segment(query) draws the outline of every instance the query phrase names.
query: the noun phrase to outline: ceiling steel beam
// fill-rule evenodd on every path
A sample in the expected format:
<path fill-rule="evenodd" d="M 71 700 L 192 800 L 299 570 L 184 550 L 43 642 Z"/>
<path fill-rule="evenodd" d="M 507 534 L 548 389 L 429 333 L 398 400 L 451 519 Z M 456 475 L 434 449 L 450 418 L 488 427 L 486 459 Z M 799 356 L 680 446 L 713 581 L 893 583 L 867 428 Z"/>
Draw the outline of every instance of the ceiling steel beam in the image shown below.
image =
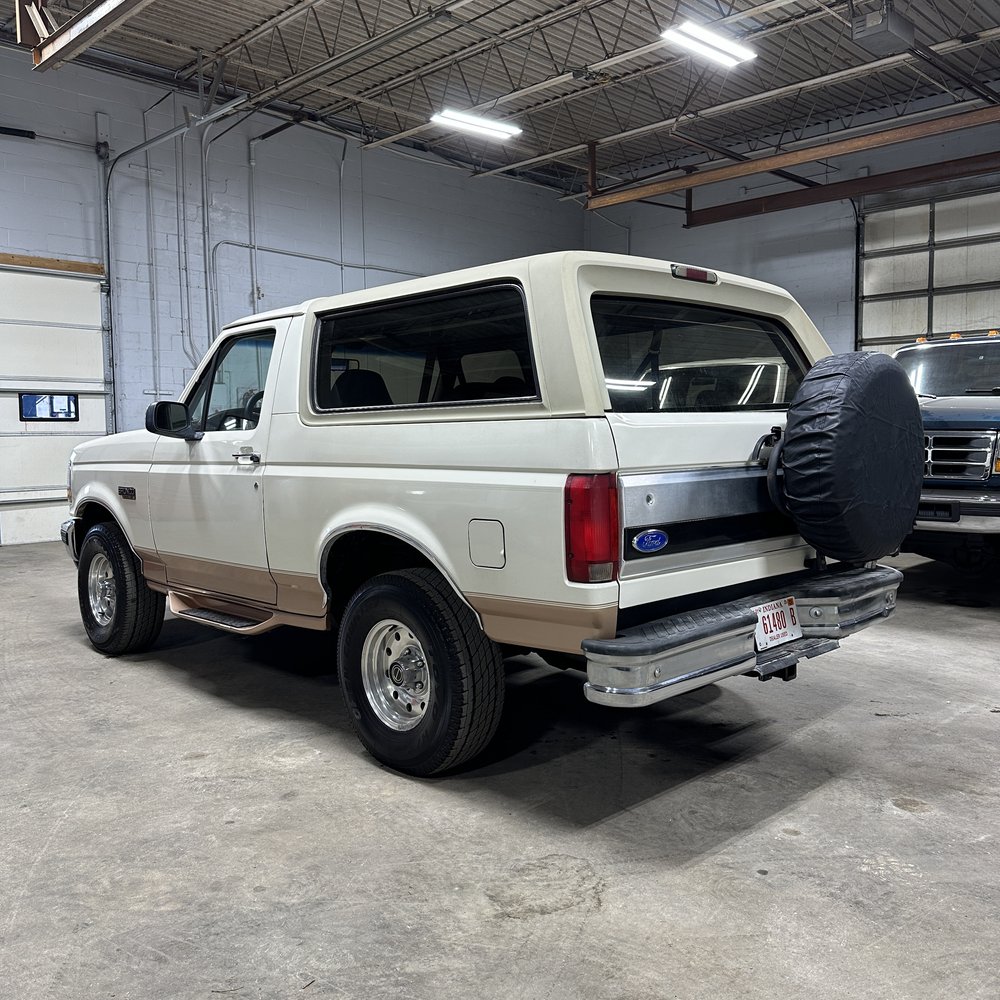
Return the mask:
<path fill-rule="evenodd" d="M 973 94 L 991 104 L 1000 104 L 1000 94 L 995 90 L 987 85 L 981 83 L 958 67 L 951 64 L 923 43 L 917 42 L 911 47 L 912 51 L 927 63 L 957 81 Z"/>
<path fill-rule="evenodd" d="M 70 61 L 149 4 L 153 0 L 101 0 L 85 7 L 69 20 L 43 39 L 33 50 L 34 68 L 40 71 L 57 67 Z"/>
<path fill-rule="evenodd" d="M 245 94 L 230 101 L 201 121 L 217 120 L 250 108 L 260 109 L 292 90 L 310 83 L 332 70 L 348 64 L 437 21 L 448 12 L 468 5 L 475 0 L 451 0 L 436 8 L 432 8 L 358 44 L 307 69 L 277 81 L 273 84 L 258 91 Z"/>
<path fill-rule="evenodd" d="M 450 0 L 435 8 L 429 8 L 423 13 L 413 17 L 338 54 L 330 57 L 309 68 L 277 82 L 263 90 L 243 97 L 244 107 L 260 107 L 290 91 L 315 81 L 329 72 L 390 44 L 405 36 L 439 21 L 449 13 L 471 4 L 475 0 Z"/>
<path fill-rule="evenodd" d="M 209 63 L 226 58 L 243 46 L 297 17 L 326 2 L 326 0 L 304 0 L 299 3 L 270 18 L 211 53 L 204 56 L 202 61 Z M 198 60 L 194 59 L 176 72 L 177 79 L 185 79 L 195 74 L 198 69 Z"/>
<path fill-rule="evenodd" d="M 752 157 L 746 154 L 732 150 L 715 143 L 697 139 L 675 131 L 671 135 L 672 139 L 734 161 L 745 162 L 752 161 Z M 774 175 L 805 187 L 812 187 L 821 186 L 821 182 L 790 172 L 780 169 L 768 171 Z"/>
<path fill-rule="evenodd" d="M 1000 171 L 1000 152 L 989 152 L 984 154 L 823 185 L 817 188 L 791 191 L 714 206 L 689 212 L 686 222 L 688 228 L 752 217 L 774 212 L 853 198 L 866 194 L 910 188 L 937 182 L 980 175 Z"/>
<path fill-rule="evenodd" d="M 790 96 L 872 75 L 887 70 L 903 67 L 918 59 L 915 53 L 903 53 L 769 90 L 714 106 L 695 112 L 690 112 L 596 139 L 598 147 L 624 142 L 658 132 L 669 130 L 683 123 L 691 124 L 699 120 L 723 115 Z M 555 159 L 562 159 L 587 152 L 587 143 L 581 143 L 475 174 L 479 178 L 530 167 Z M 931 47 L 932 51 L 942 55 L 975 47 L 1000 38 L 1000 26 L 980 32 L 978 35 L 947 40 Z"/>
<path fill-rule="evenodd" d="M 431 62 L 407 71 L 391 79 L 368 88 L 358 95 L 362 98 L 370 98 L 383 94 L 435 72 L 476 56 L 504 44 L 515 42 L 524 35 L 529 35 L 569 19 L 577 13 L 582 13 L 607 4 L 614 0 L 577 0 L 571 3 L 526 22 L 500 31 L 492 37 L 477 42 L 457 52 L 438 58 Z M 350 104 L 339 104 L 320 109 L 320 115 L 336 114 L 344 110 Z M 467 26 L 468 22 L 455 18 L 456 27 Z"/>
<path fill-rule="evenodd" d="M 475 114 L 494 110 L 499 107 L 514 102 L 555 87 L 571 83 L 578 79 L 574 72 L 570 71 L 546 79 L 529 86 L 512 91 L 486 102 L 462 110 Z M 585 69 L 594 73 L 599 73 L 626 62 L 657 52 L 669 44 L 661 38 L 656 41 L 587 65 Z M 727 26 L 778 8 L 790 6 L 799 0 L 767 0 L 758 5 L 711 22 L 713 26 Z M 366 149 L 376 148 L 412 137 L 428 130 L 441 127 L 430 122 L 420 125 L 364 145 Z M 681 61 L 684 56 L 666 60 L 666 65 Z"/>
<path fill-rule="evenodd" d="M 874 134 L 836 140 L 798 150 L 784 152 L 694 173 L 681 177 L 644 184 L 624 190 L 598 194 L 587 199 L 587 209 L 603 208 L 707 185 L 773 171 L 787 167 L 869 150 L 1000 122 L 1000 107 L 992 106 L 974 111 L 885 130 Z"/>

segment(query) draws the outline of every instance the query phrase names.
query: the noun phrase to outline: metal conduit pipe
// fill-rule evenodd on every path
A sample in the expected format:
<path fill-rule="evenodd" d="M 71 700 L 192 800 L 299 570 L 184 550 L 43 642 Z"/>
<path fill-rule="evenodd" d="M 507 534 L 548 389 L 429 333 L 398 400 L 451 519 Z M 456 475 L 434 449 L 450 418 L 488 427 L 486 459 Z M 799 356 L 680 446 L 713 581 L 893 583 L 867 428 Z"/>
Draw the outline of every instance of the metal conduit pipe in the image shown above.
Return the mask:
<path fill-rule="evenodd" d="M 264 137 L 252 137 L 248 143 L 248 160 L 249 172 L 248 195 L 248 239 L 251 247 L 250 256 L 250 270 L 251 286 L 249 295 L 251 312 L 256 312 L 260 296 L 257 253 L 255 171 L 256 162 L 255 157 L 255 146 Z"/>
<path fill-rule="evenodd" d="M 200 133 L 202 223 L 203 260 L 206 294 L 206 313 L 208 340 L 205 349 L 215 340 L 217 323 L 212 270 L 210 266 L 211 240 L 211 223 L 209 207 L 209 184 L 208 180 L 209 158 L 209 139 L 212 123 L 208 123 Z"/>
<path fill-rule="evenodd" d="M 260 295 L 259 284 L 256 227 L 256 162 L 255 149 L 256 145 L 292 127 L 296 123 L 289 121 L 281 124 L 256 137 L 252 137 L 248 142 L 249 181 L 248 186 L 248 219 L 249 241 L 251 248 L 250 260 L 251 282 L 250 304 L 251 312 L 256 312 Z"/>
<path fill-rule="evenodd" d="M 151 164 L 149 150 L 145 151 L 146 187 L 146 211 L 148 268 L 150 287 L 150 301 L 149 305 L 151 362 L 153 379 L 152 390 L 154 397 L 159 397 L 160 369 L 159 327 L 157 310 L 158 294 L 158 278 L 156 270 L 156 254 L 155 250 L 153 198 Z M 144 110 L 142 115 L 144 139 L 148 139 L 148 128 L 147 115 L 156 105 Z"/>
<path fill-rule="evenodd" d="M 209 335 L 207 347 L 211 345 L 218 333 L 220 325 L 218 293 L 216 277 L 210 265 L 211 229 L 211 221 L 209 201 L 209 159 L 212 144 L 255 114 L 257 109 L 252 109 L 221 133 L 208 138 L 212 122 L 207 123 L 200 137 L 203 227 L 202 225 L 204 266 L 206 286 L 206 311 Z M 260 138 L 265 138 L 291 127 L 296 121 L 285 122 L 266 133 Z"/>
<path fill-rule="evenodd" d="M 604 221 L 625 231 L 626 246 L 625 253 L 631 255 L 631 241 L 632 231 L 631 226 L 617 222 L 613 219 L 597 210 L 593 210 L 591 214 L 596 215 Z"/>
<path fill-rule="evenodd" d="M 115 331 L 113 288 L 114 272 L 112 250 L 112 184 L 115 167 L 124 159 L 140 152 L 144 152 L 180 133 L 182 129 L 173 129 L 163 135 L 148 139 L 105 162 L 103 181 L 103 201 L 101 223 L 102 250 L 107 292 L 102 307 L 102 325 L 107 334 L 106 355 L 111 385 L 109 395 L 108 422 L 113 432 L 118 430 L 118 409 L 115 397 L 115 374 L 116 354 L 114 341 Z M 146 131 L 146 114 L 170 95 L 166 94 L 143 112 L 143 130 Z M 149 183 L 148 160 L 147 161 L 147 188 Z"/>
<path fill-rule="evenodd" d="M 103 255 L 107 286 L 106 325 L 108 337 L 108 362 L 113 382 L 114 378 L 115 350 L 114 342 L 115 330 L 113 302 L 114 263 L 112 252 L 112 198 L 114 171 L 118 164 L 132 156 L 146 151 L 164 142 L 185 134 L 191 126 L 185 123 L 126 150 L 107 162 L 104 174 L 104 192 L 102 218 Z M 113 431 L 117 431 L 117 405 L 113 400 L 109 423 Z M 114 396 L 114 391 L 109 395 Z"/>
<path fill-rule="evenodd" d="M 369 270 L 415 278 L 427 276 L 423 273 L 414 272 L 378 265 L 350 262 L 320 255 L 265 246 L 257 244 L 256 251 L 331 264 L 341 269 L 342 274 L 344 269 L 356 269 L 365 271 Z M 230 246 L 251 251 L 255 248 L 251 244 L 234 240 L 225 239 L 218 241 L 211 249 L 211 267 L 213 275 L 217 275 L 217 260 L 218 250 L 224 246 Z"/>
<path fill-rule="evenodd" d="M 178 217 L 178 261 L 180 285 L 179 289 L 182 323 L 182 340 L 184 352 L 192 366 L 196 365 L 199 358 L 192 331 L 193 315 L 190 274 L 188 239 L 186 164 L 186 143 L 190 132 L 185 132 L 175 146 L 175 158 L 178 187 L 176 202 Z"/>
<path fill-rule="evenodd" d="M 338 171 L 338 213 L 339 247 L 340 257 L 342 261 L 345 256 L 344 206 L 344 174 L 348 145 L 346 137 L 341 137 L 343 144 Z M 345 291 L 345 266 L 341 264 L 341 292 Z"/>

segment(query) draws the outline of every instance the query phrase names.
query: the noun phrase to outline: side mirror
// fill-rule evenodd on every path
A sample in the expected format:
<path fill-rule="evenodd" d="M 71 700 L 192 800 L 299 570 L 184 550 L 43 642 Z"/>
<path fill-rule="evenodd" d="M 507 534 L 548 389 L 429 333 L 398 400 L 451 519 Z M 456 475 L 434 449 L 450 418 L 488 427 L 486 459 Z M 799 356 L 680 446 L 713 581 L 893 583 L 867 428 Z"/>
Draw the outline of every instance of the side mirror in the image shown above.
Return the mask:
<path fill-rule="evenodd" d="M 145 420 L 146 430 L 154 434 L 191 441 L 201 440 L 203 432 L 192 427 L 189 412 L 186 404 L 174 401 L 157 401 L 148 407 Z"/>

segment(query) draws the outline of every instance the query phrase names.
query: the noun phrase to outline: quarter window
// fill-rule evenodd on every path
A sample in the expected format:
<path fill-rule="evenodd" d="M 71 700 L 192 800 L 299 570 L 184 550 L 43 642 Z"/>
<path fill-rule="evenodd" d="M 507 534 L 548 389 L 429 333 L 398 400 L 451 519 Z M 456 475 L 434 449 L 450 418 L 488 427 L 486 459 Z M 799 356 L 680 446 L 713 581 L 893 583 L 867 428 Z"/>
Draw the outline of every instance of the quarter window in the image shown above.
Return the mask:
<path fill-rule="evenodd" d="M 537 397 L 523 296 L 518 286 L 501 285 L 425 297 L 329 315 L 320 320 L 314 368 L 314 399 L 317 410 L 456 404 Z"/>

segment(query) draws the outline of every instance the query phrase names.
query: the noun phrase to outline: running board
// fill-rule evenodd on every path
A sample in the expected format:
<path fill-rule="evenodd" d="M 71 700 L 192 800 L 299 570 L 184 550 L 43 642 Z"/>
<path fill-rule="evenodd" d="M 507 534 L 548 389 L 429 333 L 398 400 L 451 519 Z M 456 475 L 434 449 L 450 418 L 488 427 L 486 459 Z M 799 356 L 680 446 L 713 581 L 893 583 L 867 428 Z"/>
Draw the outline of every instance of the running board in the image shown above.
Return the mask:
<path fill-rule="evenodd" d="M 169 609 L 176 616 L 232 634 L 247 635 L 257 635 L 283 625 L 287 625 L 325 631 L 327 624 L 326 619 L 300 615 L 268 609 L 250 607 L 200 594 L 198 595 L 168 591 Z"/>
<path fill-rule="evenodd" d="M 253 634 L 271 627 L 268 620 L 260 621 L 203 608 L 184 610 L 175 613 L 178 617 L 190 619 L 227 631 L 245 634 Z"/>

